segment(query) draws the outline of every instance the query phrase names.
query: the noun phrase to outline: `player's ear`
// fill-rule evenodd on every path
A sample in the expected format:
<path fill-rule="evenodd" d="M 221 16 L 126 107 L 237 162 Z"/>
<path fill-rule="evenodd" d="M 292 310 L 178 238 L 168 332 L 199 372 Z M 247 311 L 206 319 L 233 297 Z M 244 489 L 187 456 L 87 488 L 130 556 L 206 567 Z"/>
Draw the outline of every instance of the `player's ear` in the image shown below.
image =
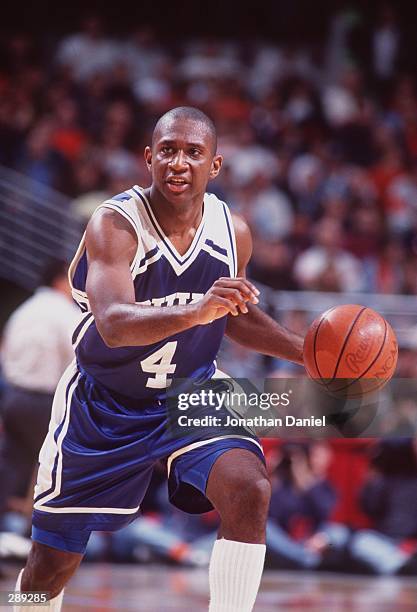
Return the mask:
<path fill-rule="evenodd" d="M 151 172 L 152 158 L 152 151 L 150 147 L 146 145 L 144 153 L 144 157 L 147 168 L 149 172 Z"/>
<path fill-rule="evenodd" d="M 220 171 L 223 161 L 223 157 L 220 155 L 215 155 L 213 158 L 211 166 L 210 175 L 209 174 L 210 179 L 213 179 L 217 177 Z"/>

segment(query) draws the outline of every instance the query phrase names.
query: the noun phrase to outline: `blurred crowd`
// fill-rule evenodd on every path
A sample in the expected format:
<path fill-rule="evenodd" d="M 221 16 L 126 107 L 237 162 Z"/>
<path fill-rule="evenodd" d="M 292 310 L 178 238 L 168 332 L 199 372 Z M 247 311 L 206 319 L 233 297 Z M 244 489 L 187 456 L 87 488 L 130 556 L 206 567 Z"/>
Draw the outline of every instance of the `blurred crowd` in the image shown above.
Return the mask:
<path fill-rule="evenodd" d="M 199 106 L 214 119 L 219 135 L 219 151 L 225 156 L 224 170 L 210 188 L 250 221 L 255 244 L 251 276 L 276 289 L 302 289 L 417 294 L 417 243 L 415 237 L 417 216 L 417 94 L 415 75 L 403 58 L 404 36 L 394 6 L 383 5 L 366 31 L 367 49 L 357 56 L 354 33 L 361 14 L 341 9 L 329 20 L 328 33 L 320 45 L 274 41 L 201 38 L 173 42 L 161 41 L 152 27 L 132 24 L 132 29 L 123 36 L 110 36 L 109 27 L 98 15 L 85 16 L 78 31 L 51 42 L 49 37 L 43 42 L 24 33 L 2 37 L 0 62 L 0 162 L 72 197 L 72 212 L 85 222 L 99 201 L 134 184 L 149 185 L 149 179 L 142 160 L 144 146 L 150 142 L 152 128 L 159 115 L 177 105 Z"/>

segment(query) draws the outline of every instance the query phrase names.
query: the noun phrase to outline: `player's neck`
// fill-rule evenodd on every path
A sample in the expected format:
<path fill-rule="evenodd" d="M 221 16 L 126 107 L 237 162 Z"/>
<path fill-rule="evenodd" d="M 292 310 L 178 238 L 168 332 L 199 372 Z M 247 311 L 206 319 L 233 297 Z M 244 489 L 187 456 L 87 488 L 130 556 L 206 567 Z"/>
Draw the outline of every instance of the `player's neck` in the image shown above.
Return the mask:
<path fill-rule="evenodd" d="M 185 235 L 192 229 L 196 230 L 199 226 L 202 218 L 203 210 L 203 196 L 200 196 L 189 202 L 181 205 L 174 205 L 164 198 L 159 191 L 151 187 L 145 191 L 151 206 L 153 212 L 161 228 L 167 237 Z"/>

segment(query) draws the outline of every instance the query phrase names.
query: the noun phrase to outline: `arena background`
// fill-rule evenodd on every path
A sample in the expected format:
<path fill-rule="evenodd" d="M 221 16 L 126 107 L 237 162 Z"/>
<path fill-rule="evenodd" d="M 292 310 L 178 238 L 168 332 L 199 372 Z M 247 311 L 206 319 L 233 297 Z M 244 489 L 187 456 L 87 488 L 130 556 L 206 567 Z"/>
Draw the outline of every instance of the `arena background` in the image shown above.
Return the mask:
<path fill-rule="evenodd" d="M 62 7 L 53 2 L 10 6 L 0 24 L 0 319 L 2 327 L 13 310 L 37 288 L 42 268 L 51 256 L 70 260 L 90 213 L 103 199 L 134 184 L 148 185 L 141 154 L 157 117 L 172 107 L 183 103 L 200 107 L 214 119 L 219 133 L 219 151 L 225 155 L 225 168 L 211 190 L 248 218 L 254 237 L 254 254 L 249 274 L 262 288 L 262 305 L 283 324 L 304 334 L 313 317 L 336 303 L 361 303 L 379 310 L 392 323 L 401 344 L 397 378 L 415 380 L 417 373 L 417 110 L 415 26 L 417 15 L 416 3 L 262 2 L 248 9 L 235 2 L 196 3 L 188 0 L 178 3 L 74 3 Z M 274 542 L 256 610 L 368 610 L 416 610 L 417 590 L 407 575 L 416 573 L 417 530 L 415 442 L 403 437 L 417 423 L 417 407 L 413 384 L 390 413 L 391 442 L 342 438 L 306 449 L 287 447 L 284 441 L 265 441 L 275 490 L 270 519 L 289 539 Z M 137 529 L 114 539 L 99 533 L 90 546 L 89 559 L 70 586 L 64 609 L 135 609 L 147 611 L 205 609 L 207 595 L 206 566 L 217 518 L 211 514 L 196 522 L 168 509 L 163 491 L 164 469 L 162 465 L 144 507 L 145 518 Z M 26 549 L 29 493 L 8 517 L 0 537 L 0 557 L 5 558 L 3 588 L 9 587 Z M 303 370 L 277 360 L 266 359 L 225 343 L 220 357 L 230 374 L 243 377 L 298 377 Z M 282 517 L 283 481 L 295 479 L 307 469 L 321 500 L 332 499 L 317 522 L 314 512 Z M 341 554 L 322 554 L 327 524 L 340 526 Z M 369 502 L 375 471 L 385 483 L 375 508 Z M 384 515 L 392 497 L 401 500 Z"/>

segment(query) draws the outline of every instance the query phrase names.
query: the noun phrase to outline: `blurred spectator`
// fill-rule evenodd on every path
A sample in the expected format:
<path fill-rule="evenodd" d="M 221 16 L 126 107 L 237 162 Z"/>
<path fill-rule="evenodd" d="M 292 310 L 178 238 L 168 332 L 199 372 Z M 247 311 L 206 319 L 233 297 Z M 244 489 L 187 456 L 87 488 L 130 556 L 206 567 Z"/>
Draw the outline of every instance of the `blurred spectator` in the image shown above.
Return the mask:
<path fill-rule="evenodd" d="M 311 220 L 316 220 L 318 214 L 320 201 L 323 189 L 324 170 L 321 161 L 316 155 L 310 154 L 304 154 L 296 157 L 289 166 L 288 175 L 288 181 L 291 192 L 296 196 L 297 211 L 306 216 Z"/>
<path fill-rule="evenodd" d="M 417 497 L 417 475 L 416 442 L 410 439 L 384 440 L 377 447 L 372 462 L 373 468 L 362 490 L 360 501 L 363 509 L 373 522 L 373 529 L 358 531 L 352 538 L 350 547 L 353 557 L 367 564 L 375 573 L 386 575 L 396 573 L 403 574 L 417 574 L 417 515 L 415 511 L 415 501 Z"/>
<path fill-rule="evenodd" d="M 349 215 L 348 229 L 345 244 L 346 249 L 361 260 L 366 260 L 370 258 L 374 258 L 378 253 L 381 247 L 384 229 L 381 214 L 376 204 L 371 201 L 366 203 L 357 203 Z"/>
<path fill-rule="evenodd" d="M 278 241 L 255 237 L 253 252 L 249 268 L 250 274 L 253 279 L 274 289 L 281 290 L 293 290 L 297 289 L 297 284 L 293 278 L 291 270 L 292 256 L 292 250 L 289 244 L 285 241 Z"/>
<path fill-rule="evenodd" d="M 104 189 L 105 179 L 105 174 L 96 153 L 90 150 L 79 161 L 73 168 L 73 192 L 75 197 L 71 204 L 71 208 L 75 216 L 85 226 L 96 208 L 105 200 L 113 194 Z"/>
<path fill-rule="evenodd" d="M 389 185 L 386 192 L 385 197 L 386 210 L 388 227 L 392 231 L 396 233 L 407 233 L 415 230 L 417 226 L 417 180 L 416 171 L 412 172 L 406 172 L 405 168 L 403 173 L 392 180 Z"/>
<path fill-rule="evenodd" d="M 350 43 L 351 35 L 360 18 L 359 14 L 350 6 L 346 5 L 343 8 L 338 10 L 331 18 L 325 55 L 326 59 L 326 74 L 329 80 L 333 80 L 337 79 L 342 69 L 346 64 L 346 60 L 350 53 Z"/>
<path fill-rule="evenodd" d="M 281 567 L 313 569 L 326 562 L 335 567 L 343 558 L 343 551 L 348 539 L 348 530 L 342 525 L 329 523 L 330 514 L 336 503 L 336 494 L 326 476 L 331 457 L 330 447 L 324 442 L 314 442 L 307 444 L 288 444 L 283 447 L 281 457 L 272 480 L 273 488 L 270 509 L 270 519 L 267 526 L 267 540 L 268 552 L 274 563 Z"/>
<path fill-rule="evenodd" d="M 252 183 L 252 187 L 255 191 L 253 198 L 251 198 L 250 206 L 246 213 L 246 218 L 252 227 L 254 233 L 259 239 L 272 241 L 281 240 L 290 234 L 293 226 L 293 220 L 294 216 L 291 203 L 287 195 L 282 191 L 276 188 L 270 179 L 260 171 L 253 179 Z"/>
<path fill-rule="evenodd" d="M 381 293 L 396 294 L 403 293 L 405 289 L 405 270 L 404 265 L 406 257 L 406 252 L 403 243 L 399 238 L 392 237 L 387 239 L 380 252 L 373 258 L 368 259 L 365 264 L 368 280 L 367 284 L 370 290 L 376 293 Z"/>
<path fill-rule="evenodd" d="M 46 120 L 38 123 L 31 131 L 23 148 L 17 159 L 16 165 L 18 170 L 36 182 L 40 183 L 61 191 L 67 191 L 69 182 L 69 166 L 65 159 L 53 146 L 52 137 L 54 125 L 51 120 Z"/>
<path fill-rule="evenodd" d="M 71 335 L 79 318 L 79 312 L 72 300 L 67 278 L 67 264 L 61 261 L 52 261 L 45 267 L 41 285 L 32 297 L 19 306 L 9 319 L 4 330 L 1 359 L 6 386 L 2 399 L 2 414 L 4 433 L 0 466 L 1 475 L 0 504 L 0 516 L 4 513 L 12 497 L 21 498 L 23 503 L 28 493 L 40 448 L 47 433 L 55 388 L 64 370 L 73 358 Z"/>
<path fill-rule="evenodd" d="M 51 143 L 54 149 L 60 153 L 69 161 L 73 161 L 77 160 L 85 149 L 87 143 L 87 139 L 86 135 L 79 125 L 79 111 L 78 106 L 75 100 L 70 98 L 62 99 L 56 109 L 55 118 L 55 123 L 52 128 Z"/>
<path fill-rule="evenodd" d="M 388 4 L 384 4 L 380 10 L 379 21 L 373 33 L 372 48 L 373 71 L 377 78 L 384 81 L 391 79 L 394 75 L 398 58 L 401 40 L 401 36 L 398 24 L 397 16 L 393 7 Z"/>
<path fill-rule="evenodd" d="M 103 31 L 103 24 L 101 19 L 97 14 L 92 14 L 85 17 L 82 23 L 82 32 L 66 37 L 62 40 L 57 51 L 57 62 L 59 66 L 70 69 L 76 80 L 84 80 L 100 72 L 105 72 L 111 70 L 119 58 L 119 50 L 117 45 L 104 36 Z"/>
<path fill-rule="evenodd" d="M 178 68 L 178 73 L 184 78 L 190 80 L 201 79 L 203 82 L 211 78 L 220 79 L 231 77 L 239 73 L 240 67 L 238 59 L 235 56 L 234 50 L 230 45 L 222 44 L 215 40 L 201 40 L 187 45 L 186 51 L 183 59 Z"/>
<path fill-rule="evenodd" d="M 276 174 L 278 169 L 278 160 L 274 153 L 266 147 L 259 145 L 256 141 L 254 131 L 244 125 L 239 128 L 238 132 L 234 134 L 233 145 L 228 148 L 223 146 L 221 139 L 219 145 L 219 151 L 224 151 L 225 161 L 226 165 L 230 168 L 232 181 L 237 185 L 245 185 L 250 182 L 260 173 L 269 178 L 273 178 Z"/>
<path fill-rule="evenodd" d="M 315 229 L 316 244 L 299 255 L 295 263 L 294 269 L 295 277 L 303 289 L 309 289 L 333 291 L 359 291 L 365 288 L 363 271 L 360 262 L 353 256 L 342 248 L 343 240 L 343 231 L 339 222 L 330 218 L 323 218 L 317 225 Z"/>
<path fill-rule="evenodd" d="M 362 85 L 360 72 L 352 67 L 345 67 L 341 76 L 339 82 L 328 86 L 324 89 L 322 99 L 325 116 L 330 125 L 334 127 L 339 127 L 356 122 L 359 118 L 360 112 L 360 101 L 359 101 Z"/>
<path fill-rule="evenodd" d="M 138 83 L 145 79 L 154 77 L 165 65 L 168 58 L 168 55 L 165 49 L 157 43 L 157 38 L 156 34 L 150 26 L 142 26 L 135 29 L 123 45 L 121 51 L 121 59 L 127 67 L 130 79 L 133 84 Z"/>

